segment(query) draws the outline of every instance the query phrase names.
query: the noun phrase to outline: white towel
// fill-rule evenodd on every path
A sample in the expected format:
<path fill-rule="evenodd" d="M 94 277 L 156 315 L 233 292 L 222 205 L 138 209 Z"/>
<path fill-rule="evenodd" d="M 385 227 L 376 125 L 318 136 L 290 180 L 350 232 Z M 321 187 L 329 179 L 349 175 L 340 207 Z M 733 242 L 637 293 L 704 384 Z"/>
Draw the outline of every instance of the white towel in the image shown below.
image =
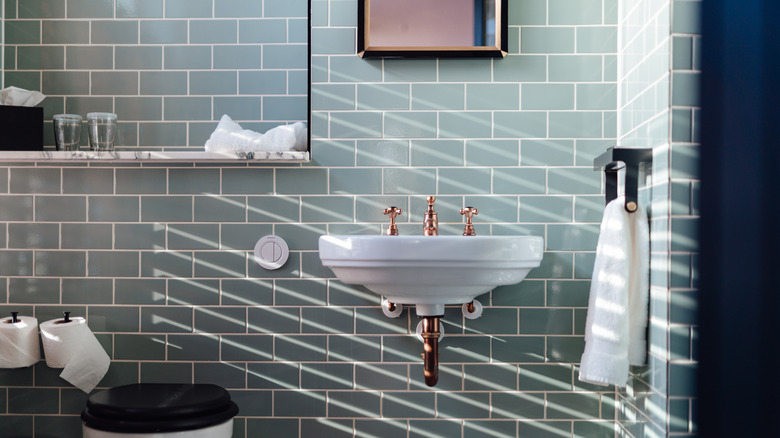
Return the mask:
<path fill-rule="evenodd" d="M 649 296 L 649 228 L 646 213 L 640 208 L 631 214 L 624 209 L 625 197 L 618 197 L 606 206 L 601 225 L 591 286 L 585 332 L 585 349 L 581 359 L 579 380 L 600 385 L 613 384 L 622 387 L 626 386 L 630 365 L 643 365 L 646 360 L 646 330 L 648 319 L 647 313 Z"/>
<path fill-rule="evenodd" d="M 205 150 L 209 152 L 218 152 L 231 151 L 239 153 L 266 151 L 270 152 L 299 150 L 304 152 L 307 148 L 307 130 L 305 124 L 298 122 L 288 125 L 282 125 L 271 129 L 264 134 L 244 129 L 227 115 L 223 115 L 217 127 L 205 144 Z"/>

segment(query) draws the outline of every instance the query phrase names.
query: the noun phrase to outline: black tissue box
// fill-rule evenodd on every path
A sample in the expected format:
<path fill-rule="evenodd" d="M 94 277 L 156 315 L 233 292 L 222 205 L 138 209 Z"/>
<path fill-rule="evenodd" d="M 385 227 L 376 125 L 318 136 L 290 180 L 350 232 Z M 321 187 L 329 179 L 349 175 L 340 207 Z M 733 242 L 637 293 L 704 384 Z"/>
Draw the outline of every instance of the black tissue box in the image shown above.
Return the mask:
<path fill-rule="evenodd" d="M 0 105 L 0 150 L 11 151 L 39 151 L 43 150 L 43 107 L 28 107 Z"/>

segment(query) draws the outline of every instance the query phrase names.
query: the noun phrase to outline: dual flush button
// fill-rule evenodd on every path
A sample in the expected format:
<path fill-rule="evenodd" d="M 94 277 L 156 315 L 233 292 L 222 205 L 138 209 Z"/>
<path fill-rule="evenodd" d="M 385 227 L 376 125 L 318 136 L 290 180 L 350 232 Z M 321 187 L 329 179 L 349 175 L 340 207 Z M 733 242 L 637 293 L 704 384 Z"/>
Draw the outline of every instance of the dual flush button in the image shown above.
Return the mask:
<path fill-rule="evenodd" d="M 267 235 L 258 240 L 254 249 L 254 254 L 256 262 L 262 267 L 269 270 L 273 270 L 278 269 L 285 264 L 289 256 L 289 248 L 285 240 L 278 236 L 274 235 Z"/>

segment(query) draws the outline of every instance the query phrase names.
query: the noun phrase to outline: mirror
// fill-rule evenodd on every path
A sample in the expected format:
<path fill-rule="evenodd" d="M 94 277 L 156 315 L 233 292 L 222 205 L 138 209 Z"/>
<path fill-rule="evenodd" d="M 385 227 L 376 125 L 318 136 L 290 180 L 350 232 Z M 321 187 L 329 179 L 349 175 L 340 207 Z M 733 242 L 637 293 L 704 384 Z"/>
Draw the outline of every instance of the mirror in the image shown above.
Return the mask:
<path fill-rule="evenodd" d="M 507 0 L 358 0 L 358 55 L 363 58 L 384 57 L 418 58 L 423 57 L 505 57 L 508 51 L 507 36 Z"/>

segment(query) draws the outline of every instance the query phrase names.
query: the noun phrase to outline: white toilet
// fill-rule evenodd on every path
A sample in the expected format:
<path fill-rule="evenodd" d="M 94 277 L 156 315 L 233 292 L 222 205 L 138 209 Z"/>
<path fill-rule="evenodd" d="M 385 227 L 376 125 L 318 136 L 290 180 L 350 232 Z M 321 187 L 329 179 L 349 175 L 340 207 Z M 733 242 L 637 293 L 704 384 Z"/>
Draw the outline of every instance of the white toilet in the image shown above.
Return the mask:
<path fill-rule="evenodd" d="M 83 438 L 231 438 L 233 429 L 233 418 L 238 412 L 238 406 L 232 401 L 228 392 L 217 385 L 205 384 L 158 384 L 142 383 L 116 387 L 90 395 L 83 413 Z"/>

